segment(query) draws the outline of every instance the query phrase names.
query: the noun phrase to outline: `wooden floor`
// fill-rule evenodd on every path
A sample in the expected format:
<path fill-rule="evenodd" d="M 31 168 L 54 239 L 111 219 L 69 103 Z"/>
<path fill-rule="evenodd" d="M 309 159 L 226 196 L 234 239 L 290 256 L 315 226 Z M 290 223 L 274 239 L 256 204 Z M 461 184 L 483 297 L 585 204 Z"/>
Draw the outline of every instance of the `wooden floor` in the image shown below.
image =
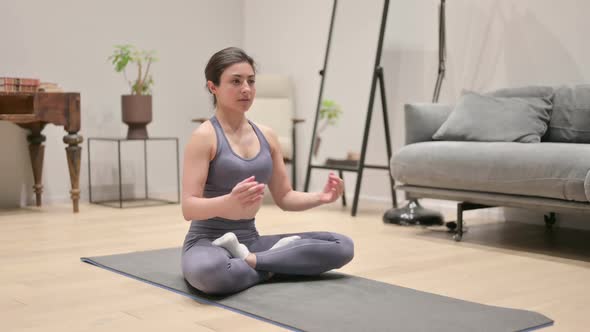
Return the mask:
<path fill-rule="evenodd" d="M 179 205 L 124 209 L 118 209 L 93 205 L 82 205 L 79 214 L 72 214 L 68 205 L 0 211 L 0 331 L 279 331 L 278 327 L 226 310 L 198 303 L 180 295 L 80 262 L 81 256 L 94 256 L 180 246 L 189 224 L 182 219 Z M 494 223 L 488 220 L 473 221 L 465 214 L 471 226 L 462 243 L 455 243 L 445 231 L 384 225 L 380 218 L 387 206 L 362 204 L 357 217 L 350 217 L 349 210 L 343 210 L 337 204 L 309 211 L 296 213 L 283 212 L 272 206 L 264 206 L 256 221 L 261 234 L 322 230 L 329 230 L 349 235 L 355 240 L 355 258 L 342 272 L 348 273 L 419 290 L 487 304 L 537 311 L 554 319 L 556 323 L 545 331 L 588 331 L 590 327 L 590 232 L 558 230 L 551 235 L 546 234 L 541 227 L 514 224 Z"/>

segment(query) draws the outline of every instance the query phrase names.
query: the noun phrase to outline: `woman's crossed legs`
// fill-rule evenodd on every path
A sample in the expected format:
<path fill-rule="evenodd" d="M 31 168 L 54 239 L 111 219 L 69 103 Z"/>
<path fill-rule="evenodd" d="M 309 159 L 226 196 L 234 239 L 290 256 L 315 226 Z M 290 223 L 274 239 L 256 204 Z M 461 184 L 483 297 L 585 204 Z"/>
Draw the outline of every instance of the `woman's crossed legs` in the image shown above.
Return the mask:
<path fill-rule="evenodd" d="M 354 246 L 352 240 L 347 236 L 330 232 L 308 232 L 301 233 L 260 236 L 255 240 L 244 244 L 248 251 L 254 255 L 254 264 L 252 264 L 252 256 L 236 257 L 229 251 L 215 244 L 210 239 L 201 239 L 183 254 L 182 265 L 184 277 L 192 286 L 206 293 L 213 294 L 227 294 L 237 292 L 269 279 L 272 273 L 295 275 L 316 275 L 333 269 L 340 268 L 352 260 L 354 253 Z M 291 237 L 281 246 L 275 246 L 280 239 Z M 243 256 L 243 251 L 238 250 L 236 256 Z M 243 259 L 249 259 L 250 264 Z"/>

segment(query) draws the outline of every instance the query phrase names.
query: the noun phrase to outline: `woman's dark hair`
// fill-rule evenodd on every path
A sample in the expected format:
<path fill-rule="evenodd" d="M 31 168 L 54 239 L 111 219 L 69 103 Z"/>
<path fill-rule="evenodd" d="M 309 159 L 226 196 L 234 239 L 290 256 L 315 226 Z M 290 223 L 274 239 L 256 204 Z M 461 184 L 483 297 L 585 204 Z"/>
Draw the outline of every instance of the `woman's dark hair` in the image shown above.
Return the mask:
<path fill-rule="evenodd" d="M 241 49 L 236 47 L 228 47 L 217 52 L 211 57 L 205 69 L 205 76 L 207 81 L 212 81 L 214 85 L 219 86 L 220 82 L 220 78 L 224 70 L 230 66 L 234 65 L 234 64 L 246 62 L 250 64 L 256 73 L 256 70 L 254 60 Z M 217 101 L 215 96 L 213 94 L 213 102 L 216 106 Z"/>

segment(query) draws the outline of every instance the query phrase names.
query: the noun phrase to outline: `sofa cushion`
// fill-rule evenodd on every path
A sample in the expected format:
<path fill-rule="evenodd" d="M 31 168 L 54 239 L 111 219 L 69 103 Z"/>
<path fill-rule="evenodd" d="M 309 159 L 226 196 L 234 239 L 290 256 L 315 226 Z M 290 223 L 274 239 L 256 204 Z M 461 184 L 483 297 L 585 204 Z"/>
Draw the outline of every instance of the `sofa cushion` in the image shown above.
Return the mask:
<path fill-rule="evenodd" d="M 590 85 L 578 85 L 576 86 L 561 86 L 556 88 L 553 100 L 554 105 L 546 140 L 554 142 L 590 143 Z"/>
<path fill-rule="evenodd" d="M 463 142 L 435 141 L 410 144 L 400 149 L 391 159 L 391 172 L 395 180 L 410 185 L 451 189 L 457 189 L 554 198 L 575 201 L 588 202 L 590 197 L 590 182 L 588 157 L 590 153 L 590 145 L 562 143 L 549 143 L 525 144 L 510 142 Z"/>
<path fill-rule="evenodd" d="M 434 140 L 463 141 L 514 141 L 526 143 L 533 143 L 540 142 L 541 136 L 545 134 L 550 117 L 551 105 L 549 98 L 513 98 L 497 97 L 470 92 L 462 96 L 451 114 L 433 136 Z"/>

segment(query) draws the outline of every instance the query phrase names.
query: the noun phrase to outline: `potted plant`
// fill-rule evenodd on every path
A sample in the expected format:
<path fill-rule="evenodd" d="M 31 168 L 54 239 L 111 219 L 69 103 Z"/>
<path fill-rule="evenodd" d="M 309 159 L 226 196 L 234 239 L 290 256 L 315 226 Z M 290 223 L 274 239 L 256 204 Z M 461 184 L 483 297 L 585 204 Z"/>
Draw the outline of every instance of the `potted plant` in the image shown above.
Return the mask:
<path fill-rule="evenodd" d="M 313 154 L 314 157 L 317 157 L 321 140 L 320 134 L 330 125 L 335 125 L 338 119 L 342 112 L 341 106 L 334 101 L 329 99 L 324 99 L 320 105 L 319 116 L 320 124 L 318 129 L 316 132 Z"/>
<path fill-rule="evenodd" d="M 146 125 L 152 121 L 152 103 L 151 88 L 154 82 L 150 72 L 150 65 L 158 59 L 155 56 L 155 51 L 138 50 L 135 46 L 127 44 L 125 45 L 116 45 L 114 52 L 109 58 L 114 66 L 115 72 L 122 72 L 131 89 L 130 95 L 122 95 L 122 121 L 128 125 L 127 139 L 147 139 L 148 137 Z M 129 64 L 135 65 L 137 72 L 134 80 L 128 80 L 126 71 Z"/>

